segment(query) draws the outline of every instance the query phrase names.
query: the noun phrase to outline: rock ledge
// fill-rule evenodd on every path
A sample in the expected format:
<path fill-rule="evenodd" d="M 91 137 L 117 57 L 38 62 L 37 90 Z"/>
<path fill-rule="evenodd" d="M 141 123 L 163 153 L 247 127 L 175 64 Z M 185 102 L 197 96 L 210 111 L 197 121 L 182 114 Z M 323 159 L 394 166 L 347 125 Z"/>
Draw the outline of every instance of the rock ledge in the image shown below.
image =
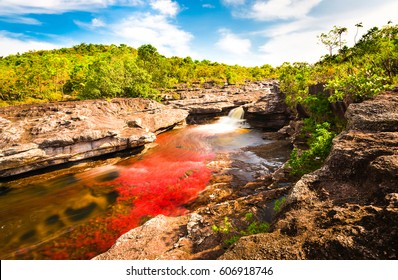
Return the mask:
<path fill-rule="evenodd" d="M 0 108 L 0 177 L 7 177 L 50 166 L 85 159 L 131 148 L 140 147 L 156 139 L 156 134 L 176 125 L 184 122 L 188 114 L 185 110 L 173 109 L 153 101 L 144 99 L 114 99 L 110 101 L 94 100 L 24 105 Z"/>

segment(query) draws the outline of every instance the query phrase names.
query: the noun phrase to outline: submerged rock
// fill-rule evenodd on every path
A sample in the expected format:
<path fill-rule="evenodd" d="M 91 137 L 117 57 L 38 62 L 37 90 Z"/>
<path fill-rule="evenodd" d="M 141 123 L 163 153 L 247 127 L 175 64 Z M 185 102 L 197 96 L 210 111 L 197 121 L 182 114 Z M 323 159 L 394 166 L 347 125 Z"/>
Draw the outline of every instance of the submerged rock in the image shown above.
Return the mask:
<path fill-rule="evenodd" d="M 272 226 L 270 233 L 243 237 L 219 259 L 397 259 L 398 243 L 398 137 L 397 115 L 398 97 L 393 93 L 385 93 L 372 100 L 350 105 L 346 114 L 348 122 L 347 129 L 334 140 L 333 148 L 324 166 L 319 170 L 302 177 L 290 191 L 283 209 Z"/>
<path fill-rule="evenodd" d="M 95 100 L 33 104 L 0 108 L 0 177 L 6 177 L 59 164 L 76 161 L 127 149 L 142 146 L 155 140 L 157 134 L 185 121 L 188 114 L 185 110 L 172 109 L 154 101 L 143 99 L 114 99 L 110 101 Z"/>

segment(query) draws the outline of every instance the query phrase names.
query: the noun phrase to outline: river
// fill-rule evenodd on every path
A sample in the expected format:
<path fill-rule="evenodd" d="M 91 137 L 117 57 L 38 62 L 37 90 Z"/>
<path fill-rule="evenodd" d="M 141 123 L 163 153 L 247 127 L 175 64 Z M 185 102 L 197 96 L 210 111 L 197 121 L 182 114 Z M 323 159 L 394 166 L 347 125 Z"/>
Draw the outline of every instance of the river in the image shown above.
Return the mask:
<path fill-rule="evenodd" d="M 219 154 L 227 154 L 232 160 L 232 165 L 223 168 L 235 179 L 230 183 L 238 186 L 262 177 L 280 167 L 287 158 L 288 150 L 279 151 L 268 158 L 257 154 L 247 148 L 260 146 L 273 141 L 262 139 L 262 132 L 246 127 L 239 116 L 221 117 L 210 124 L 198 125 L 190 125 L 158 135 L 155 145 L 145 153 L 111 160 L 89 161 L 77 167 L 66 168 L 62 170 L 1 183 L 0 192 L 0 259 L 89 259 L 109 249 L 118 237 L 129 230 L 142 224 L 150 218 L 160 214 L 172 216 L 184 215 L 189 212 L 186 205 L 195 200 L 217 174 L 212 163 Z"/>

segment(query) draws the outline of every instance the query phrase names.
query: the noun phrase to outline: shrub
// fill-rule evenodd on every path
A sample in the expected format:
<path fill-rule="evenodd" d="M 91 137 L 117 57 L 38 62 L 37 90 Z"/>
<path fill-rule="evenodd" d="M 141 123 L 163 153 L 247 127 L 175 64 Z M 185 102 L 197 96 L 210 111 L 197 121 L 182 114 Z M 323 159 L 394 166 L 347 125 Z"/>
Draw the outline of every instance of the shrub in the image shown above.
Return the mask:
<path fill-rule="evenodd" d="M 335 136 L 334 132 L 330 131 L 330 124 L 327 122 L 323 122 L 325 123 L 315 125 L 315 129 L 312 133 L 309 140 L 309 149 L 307 150 L 301 151 L 296 148 L 292 150 L 288 164 L 291 169 L 291 174 L 301 176 L 305 174 L 309 173 L 321 167 L 322 164 L 329 154 L 332 146 L 332 141 Z"/>
<path fill-rule="evenodd" d="M 325 88 L 332 90 L 333 94 L 329 98 L 330 102 L 342 101 L 347 97 L 355 102 L 360 102 L 375 96 L 384 90 L 391 89 L 388 78 L 382 75 L 380 71 L 367 67 L 369 68 L 362 69 L 355 73 L 347 75 L 337 76 L 333 79 L 329 80 Z"/>

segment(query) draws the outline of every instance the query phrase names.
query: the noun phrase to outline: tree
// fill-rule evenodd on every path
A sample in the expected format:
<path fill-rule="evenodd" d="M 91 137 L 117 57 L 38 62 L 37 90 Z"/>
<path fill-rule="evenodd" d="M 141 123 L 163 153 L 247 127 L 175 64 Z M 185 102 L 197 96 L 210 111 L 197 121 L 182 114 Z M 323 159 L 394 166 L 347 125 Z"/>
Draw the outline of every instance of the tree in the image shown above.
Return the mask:
<path fill-rule="evenodd" d="M 157 93 L 151 86 L 151 76 L 143 69 L 137 65 L 135 59 L 130 57 L 118 58 L 116 59 L 109 55 L 105 55 L 100 57 L 91 65 L 87 74 L 86 83 L 83 91 L 80 95 L 80 98 L 85 99 L 105 98 L 126 97 L 135 97 L 156 98 Z"/>
<path fill-rule="evenodd" d="M 359 30 L 359 28 L 362 28 L 363 26 L 362 22 L 358 23 L 355 25 L 357 27 L 355 36 L 354 37 L 354 42 L 356 45 L 356 40 Z"/>
<path fill-rule="evenodd" d="M 318 37 L 322 44 L 324 44 L 329 51 L 330 56 L 334 55 L 333 54 L 333 48 L 334 50 L 337 46 L 338 47 L 338 35 L 330 32 L 328 34 L 322 33 L 318 36 Z"/>
<path fill-rule="evenodd" d="M 143 63 L 144 67 L 153 66 L 154 66 L 157 64 L 159 57 L 160 56 L 155 47 L 149 44 L 145 44 L 147 45 L 143 45 L 138 48 L 138 57 Z"/>
<path fill-rule="evenodd" d="M 342 34 L 347 32 L 348 30 L 347 28 L 343 27 L 336 27 L 335 25 L 335 28 L 339 38 L 339 49 L 343 48 L 342 47 L 343 42 L 344 44 L 347 43 L 343 40 L 342 39 Z"/>
<path fill-rule="evenodd" d="M 333 49 L 337 48 L 338 46 L 341 50 L 343 43 L 345 43 L 345 42 L 342 38 L 342 34 L 346 32 L 347 32 L 347 28 L 334 26 L 332 30 L 330 30 L 327 34 L 323 33 L 321 33 L 318 37 L 321 42 L 322 43 L 326 46 L 329 51 L 330 56 L 334 55 L 333 54 Z"/>

